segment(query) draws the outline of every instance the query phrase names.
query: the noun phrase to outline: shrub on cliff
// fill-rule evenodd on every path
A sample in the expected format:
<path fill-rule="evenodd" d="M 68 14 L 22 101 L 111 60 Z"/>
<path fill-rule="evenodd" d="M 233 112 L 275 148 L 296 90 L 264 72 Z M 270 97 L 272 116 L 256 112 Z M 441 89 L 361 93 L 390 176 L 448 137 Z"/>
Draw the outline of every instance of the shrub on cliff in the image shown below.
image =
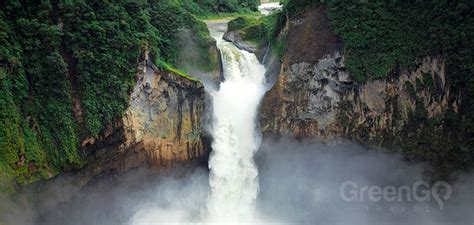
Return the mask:
<path fill-rule="evenodd" d="M 247 41 L 260 46 L 270 43 L 275 47 L 281 47 L 279 41 L 278 36 L 283 26 L 281 19 L 283 15 L 281 12 L 277 12 L 267 16 L 259 17 L 241 16 L 229 21 L 227 32 L 234 31 L 238 32 L 244 41 Z"/>
<path fill-rule="evenodd" d="M 241 16 L 240 16 L 228 22 L 228 26 L 227 31 L 233 31 L 244 28 L 244 27 L 257 23 L 258 19 L 253 17 Z"/>
<path fill-rule="evenodd" d="M 258 6 L 261 2 L 258 0 L 191 0 L 194 2 L 198 5 L 203 8 L 207 11 L 212 13 L 225 12 L 235 12 L 252 11 L 256 11 Z M 186 2 L 186 0 L 179 0 L 182 1 Z"/>

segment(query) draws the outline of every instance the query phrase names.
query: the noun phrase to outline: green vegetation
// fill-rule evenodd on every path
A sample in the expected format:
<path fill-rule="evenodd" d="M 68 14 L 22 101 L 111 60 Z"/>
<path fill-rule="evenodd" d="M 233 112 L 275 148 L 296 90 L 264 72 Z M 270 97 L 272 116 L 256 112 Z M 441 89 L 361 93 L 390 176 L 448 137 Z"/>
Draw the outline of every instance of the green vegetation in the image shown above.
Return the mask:
<path fill-rule="evenodd" d="M 160 60 L 157 60 L 156 65 L 157 65 L 167 71 L 181 76 L 193 81 L 200 82 L 202 81 L 197 80 L 199 79 L 194 78 L 187 74 L 183 71 L 176 68 L 168 63 L 165 62 Z"/>
<path fill-rule="evenodd" d="M 87 152 L 81 152 L 78 145 L 88 137 L 99 137 L 105 127 L 121 117 L 127 107 L 129 94 L 134 86 L 137 62 L 145 50 L 149 50 L 152 57 L 165 69 L 194 81 L 197 81 L 175 66 L 180 60 L 180 50 L 186 46 L 181 46 L 179 37 L 181 31 L 188 30 L 193 34 L 192 41 L 196 43 L 196 60 L 192 65 L 203 71 L 212 70 L 216 65 L 209 55 L 209 48 L 212 41 L 204 23 L 196 19 L 195 15 L 201 16 L 212 15 L 219 12 L 231 13 L 248 12 L 255 10 L 258 1 L 253 0 L 243 1 L 232 0 L 224 1 L 210 0 L 134 1 L 124 0 L 111 2 L 107 1 L 44 1 L 40 4 L 15 0 L 8 0 L 0 2 L 0 191 L 15 189 L 18 185 L 22 185 L 53 176 L 62 171 L 84 166 Z"/>
<path fill-rule="evenodd" d="M 353 78 L 360 82 L 370 79 L 384 78 L 390 71 L 398 67 L 411 70 L 416 67 L 422 58 L 428 55 L 445 55 L 448 60 L 448 66 L 452 74 L 460 72 L 472 72 L 474 68 L 474 62 L 470 53 L 463 49 L 473 47 L 469 37 L 474 23 L 473 18 L 469 17 L 470 9 L 467 2 L 462 2 L 451 3 L 447 1 L 425 3 L 421 2 L 381 2 L 373 3 L 363 2 L 349 3 L 342 1 L 328 1 L 328 12 L 335 31 L 342 39 L 347 52 L 347 66 Z"/>
<path fill-rule="evenodd" d="M 228 26 L 227 31 L 234 31 L 240 29 L 241 29 L 247 26 L 259 24 L 259 22 L 258 18 L 254 17 L 244 16 L 240 16 L 242 17 L 238 17 L 228 22 Z"/>
<path fill-rule="evenodd" d="M 209 20 L 227 18 L 234 18 L 243 16 L 246 17 L 257 17 L 261 16 L 261 13 L 257 11 L 244 11 L 242 12 L 224 12 L 213 14 L 215 13 L 211 14 L 197 15 L 196 17 L 202 20 Z"/>
<path fill-rule="evenodd" d="M 415 68 L 422 58 L 431 55 L 444 55 L 448 60 L 448 69 L 455 78 L 455 82 L 463 82 L 467 81 L 458 74 L 473 74 L 474 64 L 470 50 L 474 45 L 472 40 L 474 19 L 470 16 L 471 8 L 468 1 L 452 2 L 447 1 L 431 2 L 409 2 L 397 1 L 381 2 L 359 1 L 355 2 L 331 0 L 324 1 L 316 0 L 284 0 L 284 13 L 290 17 L 294 17 L 315 5 L 325 5 L 334 30 L 342 39 L 346 52 L 346 65 L 353 79 L 359 82 L 386 77 L 391 71 L 398 67 L 409 70 Z"/>
<path fill-rule="evenodd" d="M 254 17 L 250 16 L 241 16 L 229 21 L 228 26 L 228 31 L 235 31 L 239 33 L 244 41 L 247 41 L 256 45 L 260 47 L 269 43 L 271 44 L 272 48 L 277 55 L 282 55 L 285 41 L 285 35 L 280 35 L 280 32 L 284 25 L 284 16 L 282 12 L 276 12 L 272 14 L 267 16 Z"/>
<path fill-rule="evenodd" d="M 270 17 L 261 17 L 263 18 L 259 19 L 257 23 L 251 24 L 243 28 L 242 27 L 243 35 L 244 33 L 243 38 L 244 40 L 248 40 L 254 43 L 259 44 L 260 44 L 266 40 L 268 35 L 269 31 L 267 28 L 269 23 L 268 22 L 268 18 Z"/>
<path fill-rule="evenodd" d="M 287 15 L 293 17 L 300 14 L 307 10 L 311 7 L 315 5 L 319 5 L 325 1 L 319 0 L 283 0 L 280 2 L 284 5 L 283 10 Z"/>
<path fill-rule="evenodd" d="M 173 0 L 179 6 L 189 12 L 195 15 L 199 15 L 201 16 L 217 14 L 221 13 L 248 12 L 256 11 L 258 6 L 261 2 L 258 0 Z"/>
<path fill-rule="evenodd" d="M 2 8 L 0 18 L 2 26 L 0 34 L 1 42 L 0 58 L 1 66 L 0 103 L 1 107 L 0 116 L 0 145 L 2 166 L 5 170 L 0 175 L 8 188 L 12 187 L 14 177 L 17 184 L 24 184 L 53 175 L 59 170 L 72 165 L 79 165 L 83 163 L 77 150 L 78 140 L 78 131 L 71 108 L 72 100 L 70 93 L 71 85 L 67 76 L 67 66 L 60 54 L 60 42 L 63 34 L 58 26 L 53 24 L 50 12 L 51 6 L 46 4 L 41 4 L 32 9 L 31 16 L 35 18 L 26 18 L 22 13 L 28 13 L 21 10 L 21 5 L 12 3 Z"/>

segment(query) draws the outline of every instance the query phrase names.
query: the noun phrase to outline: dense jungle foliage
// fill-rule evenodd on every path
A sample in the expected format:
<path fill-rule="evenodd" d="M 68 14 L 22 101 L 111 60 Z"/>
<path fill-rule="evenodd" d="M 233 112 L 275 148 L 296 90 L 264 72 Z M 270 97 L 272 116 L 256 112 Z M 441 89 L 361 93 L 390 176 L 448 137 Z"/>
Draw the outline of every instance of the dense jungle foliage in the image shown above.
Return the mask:
<path fill-rule="evenodd" d="M 398 67 L 409 70 L 415 68 L 422 58 L 428 55 L 441 55 L 446 56 L 453 75 L 472 73 L 474 67 L 473 58 L 470 50 L 473 46 L 474 18 L 472 17 L 473 3 L 469 1 L 430 1 L 426 2 L 394 1 L 379 1 L 375 2 L 361 1 L 354 2 L 331 0 L 324 1 L 316 0 L 284 0 L 284 6 L 285 14 L 294 17 L 314 5 L 322 4 L 326 6 L 334 32 L 341 37 L 346 51 L 347 59 L 346 64 L 353 78 L 357 81 L 362 82 L 372 79 L 384 78 L 393 70 Z M 455 76 L 455 82 L 465 82 L 464 78 L 469 76 Z"/>
<path fill-rule="evenodd" d="M 205 24 L 195 18 L 195 15 L 209 15 L 220 12 L 254 11 L 259 1 L 253 0 L 181 0 L 163 1 L 159 0 L 141 1 L 47 1 L 40 2 L 32 1 L 5 0 L 0 3 L 0 190 L 12 190 L 19 186 L 56 175 L 59 171 L 80 167 L 85 163 L 84 157 L 86 153 L 78 151 L 79 145 L 85 138 L 98 137 L 106 125 L 112 123 L 123 114 L 127 106 L 129 94 L 134 84 L 137 61 L 146 48 L 150 51 L 158 66 L 178 71 L 174 66 L 179 59 L 179 45 L 177 36 L 180 29 L 188 29 L 194 34 L 193 39 L 197 44 L 201 60 L 195 66 L 205 70 L 212 67 L 208 50 L 211 40 Z"/>
<path fill-rule="evenodd" d="M 173 1 L 183 9 L 193 14 L 202 16 L 206 15 L 210 15 L 218 13 L 248 12 L 252 12 L 257 10 L 258 5 L 260 4 L 260 0 L 170 0 Z"/>

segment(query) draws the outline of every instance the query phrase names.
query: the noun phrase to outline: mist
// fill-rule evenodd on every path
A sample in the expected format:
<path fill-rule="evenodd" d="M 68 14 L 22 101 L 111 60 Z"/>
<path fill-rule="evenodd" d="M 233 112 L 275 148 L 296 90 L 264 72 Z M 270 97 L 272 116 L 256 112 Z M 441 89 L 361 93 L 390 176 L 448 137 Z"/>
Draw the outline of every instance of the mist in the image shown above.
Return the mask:
<path fill-rule="evenodd" d="M 472 224 L 474 217 L 471 212 L 474 207 L 474 197 L 470 194 L 474 184 L 472 174 L 460 174 L 455 181 L 450 181 L 452 188 L 452 195 L 444 203 L 443 211 L 434 200 L 424 202 L 410 201 L 380 202 L 366 201 L 345 202 L 339 194 L 342 182 L 351 181 L 361 186 L 368 185 L 411 185 L 417 181 L 431 179 L 424 174 L 427 167 L 423 164 L 406 162 L 397 154 L 371 150 L 347 141 L 323 142 L 319 140 L 297 140 L 290 138 L 265 138 L 255 158 L 259 175 L 259 191 L 256 202 L 256 212 L 257 224 L 353 224 Z M 117 224 L 132 225 L 159 224 L 203 223 L 207 216 L 207 203 L 210 192 L 207 168 L 198 167 L 194 168 L 176 168 L 158 173 L 144 169 L 131 171 L 121 175 L 110 175 L 99 179 L 78 191 L 70 177 L 62 177 L 51 182 L 40 191 L 18 195 L 12 200 L 3 199 L 0 206 L 2 219 L 6 225 L 35 224 L 62 225 L 67 224 L 96 224 L 100 225 Z M 33 193 L 36 200 L 30 199 Z"/>
<path fill-rule="evenodd" d="M 442 211 L 434 200 L 421 202 L 413 201 L 371 201 L 367 199 L 363 201 L 346 202 L 341 196 L 340 190 L 343 183 L 349 181 L 356 183 L 359 187 L 375 185 L 383 187 L 387 185 L 399 186 L 406 185 L 410 186 L 419 181 L 430 182 L 430 178 L 426 174 L 427 166 L 420 163 L 410 163 L 403 160 L 400 155 L 386 152 L 382 149 L 370 150 L 356 144 L 345 141 L 338 141 L 326 143 L 316 140 L 299 141 L 290 138 L 266 139 L 263 143 L 257 159 L 261 189 L 259 197 L 259 208 L 265 216 L 289 224 L 471 224 L 474 220 L 474 216 L 467 212 L 474 207 L 474 198 L 470 195 L 468 190 L 472 188 L 473 175 L 463 175 L 458 177 L 456 183 L 450 182 L 454 192 L 445 203 Z"/>

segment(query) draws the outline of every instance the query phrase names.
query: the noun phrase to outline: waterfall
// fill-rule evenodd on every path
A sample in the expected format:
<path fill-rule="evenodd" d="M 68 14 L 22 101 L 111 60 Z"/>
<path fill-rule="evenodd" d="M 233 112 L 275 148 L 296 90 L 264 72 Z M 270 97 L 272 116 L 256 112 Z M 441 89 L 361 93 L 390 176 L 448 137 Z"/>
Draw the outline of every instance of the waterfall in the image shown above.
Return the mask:
<path fill-rule="evenodd" d="M 235 223 L 252 221 L 255 211 L 255 201 L 259 190 L 258 179 L 258 171 L 253 159 L 254 154 L 258 150 L 261 139 L 257 129 L 256 117 L 259 103 L 265 92 L 264 81 L 265 68 L 259 62 L 254 54 L 238 49 L 231 43 L 222 40 L 223 31 L 211 30 L 211 34 L 217 41 L 217 45 L 222 54 L 224 76 L 225 80 L 220 85 L 219 89 L 209 91 L 213 104 L 213 121 L 211 132 L 213 137 L 212 152 L 209 161 L 210 174 L 209 181 L 211 192 L 207 205 L 209 222 L 230 222 Z"/>

